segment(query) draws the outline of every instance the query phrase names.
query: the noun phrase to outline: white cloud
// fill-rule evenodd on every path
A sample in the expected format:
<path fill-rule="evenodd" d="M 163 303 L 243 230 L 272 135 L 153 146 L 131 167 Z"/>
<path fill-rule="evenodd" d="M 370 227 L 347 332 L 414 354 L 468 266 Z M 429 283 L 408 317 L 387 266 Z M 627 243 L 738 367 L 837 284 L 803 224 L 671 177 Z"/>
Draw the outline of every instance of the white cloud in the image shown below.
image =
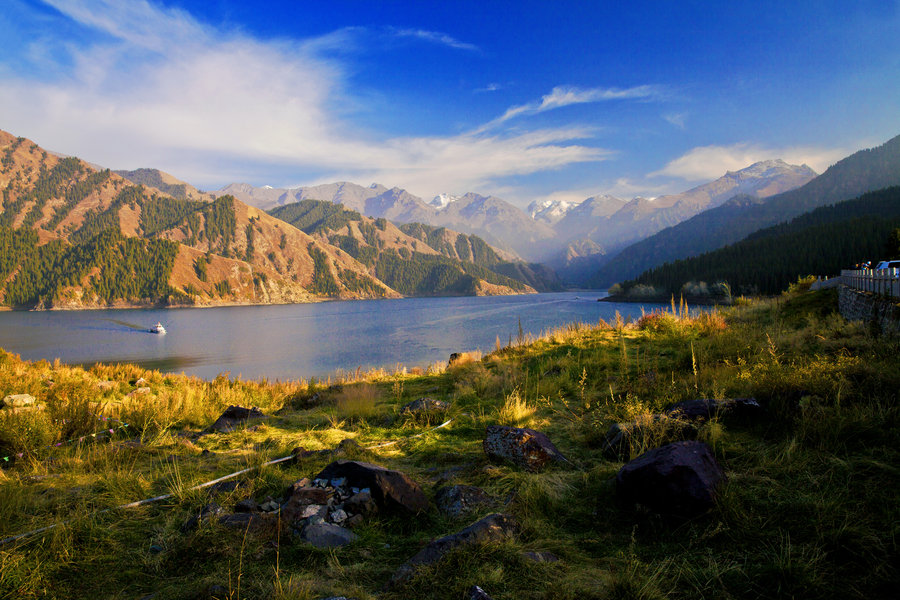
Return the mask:
<path fill-rule="evenodd" d="M 829 166 L 852 151 L 845 148 L 797 147 L 778 148 L 768 147 L 744 142 L 726 146 L 713 145 L 694 148 L 678 158 L 671 161 L 658 171 L 649 174 L 650 177 L 665 175 L 681 178 L 690 181 L 715 179 L 724 175 L 726 171 L 734 171 L 742 169 L 756 162 L 771 159 L 782 159 L 790 164 L 806 164 L 819 173 L 823 172 Z"/>
<path fill-rule="evenodd" d="M 672 113 L 663 115 L 664 119 L 671 124 L 676 127 L 683 130 L 686 126 L 687 113 Z"/>
<path fill-rule="evenodd" d="M 447 34 L 439 32 L 417 29 L 394 29 L 395 36 L 404 37 L 411 37 L 429 42 L 447 46 L 456 49 L 475 51 L 479 51 L 479 48 L 473 44 L 460 41 Z"/>
<path fill-rule="evenodd" d="M 487 124 L 485 128 L 493 127 L 518 116 L 531 115 L 566 106 L 576 104 L 593 103 L 605 101 L 630 99 L 645 100 L 659 97 L 662 93 L 661 87 L 652 85 L 642 85 L 629 88 L 581 88 L 569 86 L 560 86 L 554 87 L 550 94 L 544 95 L 539 102 L 534 102 L 509 108 L 503 115 Z"/>
<path fill-rule="evenodd" d="M 426 198 L 440 191 L 477 189 L 505 176 L 533 173 L 581 162 L 603 160 L 609 152 L 576 141 L 591 137 L 592 132 L 584 128 L 564 128 L 522 132 L 480 129 L 450 136 L 378 138 L 364 133 L 341 112 L 357 100 L 346 86 L 348 66 L 334 58 L 334 50 L 361 32 L 350 28 L 307 41 L 259 41 L 240 32 L 217 29 L 199 22 L 185 11 L 165 8 L 145 0 L 46 0 L 67 17 L 106 35 L 66 46 L 75 66 L 65 77 L 39 81 L 27 74 L 0 77 L 0 114 L 4 115 L 4 128 L 29 137 L 45 147 L 114 168 L 158 167 L 199 186 L 216 187 L 236 179 L 229 168 L 238 163 L 248 179 L 256 165 L 261 173 L 272 173 L 272 165 L 315 177 L 373 180 L 405 187 Z M 557 88 L 543 99 L 540 110 L 603 97 L 640 97 L 649 93 L 638 90 L 584 90 Z M 471 46 L 435 32 L 410 30 L 407 35 L 464 49 Z"/>

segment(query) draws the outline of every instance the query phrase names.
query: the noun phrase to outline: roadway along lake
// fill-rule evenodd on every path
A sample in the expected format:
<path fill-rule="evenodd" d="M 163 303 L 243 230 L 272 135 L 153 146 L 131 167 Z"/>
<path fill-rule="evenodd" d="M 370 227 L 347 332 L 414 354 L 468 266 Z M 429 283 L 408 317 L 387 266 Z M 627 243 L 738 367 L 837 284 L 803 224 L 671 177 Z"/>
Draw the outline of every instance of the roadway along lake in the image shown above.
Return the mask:
<path fill-rule="evenodd" d="M 604 294 L 582 292 L 494 297 L 436 298 L 331 302 L 311 304 L 193 309 L 0 312 L 0 347 L 30 360 L 59 358 L 64 364 L 85 364 L 126 362 L 168 372 L 185 373 L 210 379 L 224 373 L 249 379 L 292 380 L 374 367 L 426 367 L 436 362 L 446 362 L 451 352 L 477 350 L 492 351 L 498 337 L 504 346 L 519 335 L 519 323 L 525 333 L 534 334 L 573 322 L 594 324 L 601 318 L 611 323 L 617 310 L 624 317 L 640 317 L 641 305 L 597 302 Z M 159 320 L 169 332 L 165 335 L 151 334 L 148 329 Z M 648 311 L 659 305 L 645 305 Z"/>

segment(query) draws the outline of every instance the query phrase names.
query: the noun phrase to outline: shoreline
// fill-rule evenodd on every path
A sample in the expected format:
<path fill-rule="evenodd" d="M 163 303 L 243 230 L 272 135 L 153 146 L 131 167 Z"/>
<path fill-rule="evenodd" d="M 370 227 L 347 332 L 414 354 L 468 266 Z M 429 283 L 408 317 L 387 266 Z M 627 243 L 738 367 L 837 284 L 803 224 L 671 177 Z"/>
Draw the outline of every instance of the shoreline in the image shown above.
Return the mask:
<path fill-rule="evenodd" d="M 622 295 L 610 296 L 604 298 L 598 299 L 598 302 L 641 303 L 670 305 L 672 301 L 672 297 L 667 298 L 657 297 L 641 297 L 639 298 Z M 682 298 L 687 305 L 718 306 L 733 306 L 733 300 L 725 302 L 721 299 L 698 296 L 680 296 L 678 304 Z"/>

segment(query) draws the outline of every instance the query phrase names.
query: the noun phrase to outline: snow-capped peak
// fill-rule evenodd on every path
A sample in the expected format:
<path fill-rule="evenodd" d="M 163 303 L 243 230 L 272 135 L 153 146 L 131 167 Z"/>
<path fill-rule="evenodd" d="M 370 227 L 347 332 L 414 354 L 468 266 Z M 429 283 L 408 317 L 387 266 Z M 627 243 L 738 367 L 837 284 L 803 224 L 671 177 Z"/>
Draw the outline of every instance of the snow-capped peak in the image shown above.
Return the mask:
<path fill-rule="evenodd" d="M 262 185 L 262 189 L 268 189 L 266 190 L 275 189 L 272 186 L 268 185 L 264 185 L 263 187 Z"/>
<path fill-rule="evenodd" d="M 441 194 L 434 197 L 429 204 L 434 207 L 440 210 L 446 208 L 450 204 L 455 201 L 459 200 L 460 196 L 455 196 L 448 194 Z"/>
<path fill-rule="evenodd" d="M 535 201 L 530 204 L 527 209 L 532 219 L 536 220 L 540 220 L 550 224 L 554 224 L 563 218 L 573 207 L 578 206 L 582 202 L 576 201 L 547 199 L 542 201 Z"/>

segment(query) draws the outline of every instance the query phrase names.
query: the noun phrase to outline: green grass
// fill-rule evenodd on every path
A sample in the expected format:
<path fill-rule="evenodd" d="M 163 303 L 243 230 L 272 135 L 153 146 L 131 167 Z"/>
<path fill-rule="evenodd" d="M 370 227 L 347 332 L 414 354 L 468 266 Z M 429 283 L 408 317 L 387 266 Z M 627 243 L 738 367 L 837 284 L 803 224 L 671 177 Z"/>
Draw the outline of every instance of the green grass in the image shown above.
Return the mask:
<path fill-rule="evenodd" d="M 676 598 L 890 598 L 895 594 L 900 533 L 900 432 L 898 340 L 874 335 L 866 324 L 848 323 L 835 313 L 835 295 L 796 288 L 775 300 L 751 300 L 725 312 L 694 316 L 685 311 L 646 315 L 634 324 L 573 325 L 443 370 L 356 373 L 329 384 L 311 381 L 272 384 L 219 378 L 209 381 L 145 371 L 133 366 L 99 366 L 87 371 L 0 354 L 0 395 L 29 392 L 46 405 L 46 410 L 12 415 L 0 410 L 0 455 L 24 455 L 0 473 L 0 538 L 56 523 L 52 531 L 0 547 L 0 598 L 139 598 L 154 591 L 158 598 L 202 598 L 211 584 L 223 585 L 232 598 L 315 599 L 337 594 L 357 598 L 460 598 L 476 583 L 497 599 Z M 291 453 L 292 448 L 330 449 L 349 437 L 365 447 L 396 439 L 396 444 L 348 455 L 408 472 L 431 496 L 443 480 L 481 486 L 521 523 L 515 541 L 455 551 L 398 587 L 384 588 L 395 570 L 430 540 L 460 529 L 479 516 L 456 522 L 433 511 L 415 518 L 373 517 L 360 528 L 358 542 L 339 550 L 318 550 L 293 541 L 206 525 L 184 534 L 180 525 L 209 499 L 208 491 L 189 490 L 193 485 Z M 692 398 L 754 396 L 768 408 L 764 422 L 739 428 L 715 420 L 700 429 L 729 476 L 713 512 L 677 525 L 649 513 L 623 509 L 616 503 L 613 479 L 621 463 L 604 459 L 599 441 L 611 423 L 647 418 L 671 403 Z M 537 474 L 487 462 L 480 447 L 485 426 L 503 421 L 544 430 L 572 463 Z M 320 456 L 264 468 L 243 477 L 247 486 L 215 498 L 226 509 L 245 497 L 279 498 L 289 483 L 316 473 L 332 459 Z M 274 417 L 255 427 L 226 434 L 199 435 L 228 404 L 255 405 Z M 438 423 L 399 415 L 400 406 L 423 395 L 452 402 L 450 426 L 413 438 Z M 130 423 L 112 437 L 51 446 L 101 430 L 94 413 Z M 159 503 L 121 511 L 98 511 L 167 492 L 174 496 Z M 532 563 L 523 551 L 552 551 L 560 562 Z M 151 393 L 128 397 L 142 377 Z"/>

